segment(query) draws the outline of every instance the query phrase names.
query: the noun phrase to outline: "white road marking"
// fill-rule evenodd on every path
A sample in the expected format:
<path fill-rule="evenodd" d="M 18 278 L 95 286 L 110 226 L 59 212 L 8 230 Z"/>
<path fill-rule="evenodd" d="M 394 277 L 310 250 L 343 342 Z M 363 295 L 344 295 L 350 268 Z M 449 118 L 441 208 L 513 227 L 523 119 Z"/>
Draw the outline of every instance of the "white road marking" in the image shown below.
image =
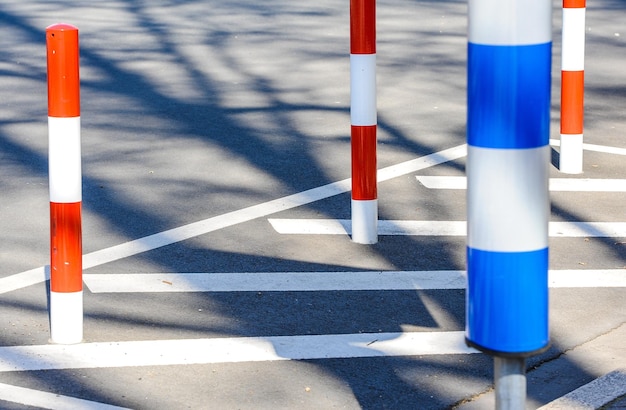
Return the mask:
<path fill-rule="evenodd" d="M 54 393 L 47 392 L 5 384 L 0 384 L 0 400 L 16 403 L 23 405 L 45 409 L 62 410 L 73 409 L 106 410 L 120 410 L 125 408 L 82 399 L 59 395 Z"/>
<path fill-rule="evenodd" d="M 330 335 L 251 337 L 113 342 L 86 343 L 73 345 L 45 345 L 0 347 L 0 372 L 27 371 L 62 369 L 150 366 L 295 360 L 370 357 L 434 355 L 466 354 L 478 352 L 465 345 L 463 331 L 447 332 L 412 332 L 344 334 Z"/>
<path fill-rule="evenodd" d="M 583 149 L 585 150 L 604 153 L 620 155 L 626 155 L 626 148 L 622 148 L 606 146 L 591 144 L 583 143 Z M 555 146 L 560 146 L 560 140 L 556 139 L 550 139 L 550 145 Z"/>
<path fill-rule="evenodd" d="M 378 225 L 378 235 L 445 236 L 465 236 L 467 223 L 463 221 L 418 221 L 396 220 L 379 220 Z M 279 234 L 304 234 L 327 235 L 351 235 L 351 220 L 319 219 L 268 219 L 271 225 Z M 549 236 L 554 237 L 626 237 L 626 222 L 549 222 Z"/>
<path fill-rule="evenodd" d="M 393 290 L 464 289 L 466 285 L 466 272 L 459 270 L 443 270 L 441 271 L 367 271 L 345 272 L 256 272 L 234 273 L 165 273 L 85 274 L 83 278 L 86 285 L 92 293 L 206 292 L 335 291 Z M 567 288 L 626 287 L 626 269 L 613 269 L 609 270 L 549 270 L 549 286 L 555 288 Z"/>
<path fill-rule="evenodd" d="M 549 236 L 554 237 L 626 237 L 626 222 L 550 222 L 549 229 Z"/>
<path fill-rule="evenodd" d="M 620 287 L 626 287 L 626 269 L 610 269 L 606 270 L 549 270 L 549 288 L 597 288 Z"/>
<path fill-rule="evenodd" d="M 425 187 L 429 189 L 442 189 L 463 190 L 467 189 L 467 178 L 464 176 L 416 176 L 416 179 Z"/>
<path fill-rule="evenodd" d="M 83 268 L 86 269 L 135 255 L 238 224 L 341 194 L 351 191 L 351 178 L 343 180 L 246 208 L 185 225 L 97 251 L 87 254 L 83 256 Z M 378 181 L 384 181 L 463 157 L 467 154 L 467 145 L 463 144 L 452 148 L 378 170 Z M 8 292 L 45 281 L 47 267 L 39 267 L 0 279 L 0 294 Z"/>
<path fill-rule="evenodd" d="M 157 273 L 135 274 L 87 274 L 83 276 L 84 282 L 92 293 L 133 292 L 230 292 L 287 291 L 382 290 L 431 289 L 457 289 L 465 287 L 465 271 L 359 271 L 357 272 L 279 272 L 213 273 Z"/>
<path fill-rule="evenodd" d="M 0 294 L 6 293 L 15 290 L 43 282 L 49 278 L 49 265 L 44 266 L 25 271 L 2 278 L 0 278 Z"/>
<path fill-rule="evenodd" d="M 596 379 L 589 383 L 539 408 L 538 410 L 556 410 L 561 409 L 578 410 L 597 409 L 618 398 L 626 393 L 626 368 L 616 370 Z"/>
<path fill-rule="evenodd" d="M 378 235 L 412 235 L 435 236 L 466 236 L 466 222 L 462 221 L 429 221 L 379 220 L 378 225 Z M 351 220 L 321 219 L 268 219 L 275 231 L 281 234 L 303 234 L 326 235 L 351 235 Z"/>
<path fill-rule="evenodd" d="M 576 192 L 626 192 L 626 179 L 588 179 L 566 178 L 551 178 L 549 181 L 549 189 L 553 192 L 561 191 Z M 416 176 L 418 181 L 427 188 L 432 189 L 449 189 L 462 190 L 467 189 L 467 182 L 466 177 L 460 176 Z"/>

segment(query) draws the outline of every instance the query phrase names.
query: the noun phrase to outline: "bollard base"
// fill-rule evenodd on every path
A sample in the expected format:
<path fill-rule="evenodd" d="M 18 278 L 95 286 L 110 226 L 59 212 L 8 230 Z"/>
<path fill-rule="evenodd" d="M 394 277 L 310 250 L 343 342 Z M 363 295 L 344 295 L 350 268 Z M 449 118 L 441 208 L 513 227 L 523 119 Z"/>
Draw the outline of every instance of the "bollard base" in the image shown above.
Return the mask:
<path fill-rule="evenodd" d="M 574 174 L 578 174 L 583 173 L 583 137 L 582 133 L 577 135 L 561 135 L 560 140 L 559 167 L 559 171 L 563 173 Z"/>
<path fill-rule="evenodd" d="M 378 242 L 378 202 L 375 198 L 374 200 L 352 200 L 352 241 L 356 243 L 365 244 L 374 244 Z"/>
<path fill-rule="evenodd" d="M 525 410 L 526 394 L 525 358 L 510 358 L 494 357 L 495 401 L 495 406 L 496 410 Z"/>
<path fill-rule="evenodd" d="M 75 344 L 83 342 L 83 292 L 58 292 L 50 291 L 50 325 L 51 335 L 50 342 L 57 344 Z"/>

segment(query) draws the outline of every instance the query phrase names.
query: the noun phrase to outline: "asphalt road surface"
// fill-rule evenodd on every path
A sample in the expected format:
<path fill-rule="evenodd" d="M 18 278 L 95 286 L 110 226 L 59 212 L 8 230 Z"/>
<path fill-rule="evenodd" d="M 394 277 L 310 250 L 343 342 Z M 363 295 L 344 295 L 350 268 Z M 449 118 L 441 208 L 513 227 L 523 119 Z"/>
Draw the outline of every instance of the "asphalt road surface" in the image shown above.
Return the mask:
<path fill-rule="evenodd" d="M 465 190 L 466 46 L 467 5 L 462 1 L 379 1 L 377 48 L 379 208 L 382 232 L 376 245 L 356 245 L 349 237 L 350 201 L 349 2 L 231 1 L 58 1 L 5 1 L 0 6 L 0 325 L 0 407 L 10 409 L 43 408 L 96 408 L 97 402 L 116 407 L 143 409 L 387 408 L 402 409 L 491 408 L 493 359 L 466 347 L 462 338 L 465 325 Z M 624 0 L 598 0 L 587 8 L 584 174 L 567 176 L 552 166 L 550 262 L 551 349 L 528 360 L 528 408 L 543 406 L 626 364 L 623 338 L 626 319 L 626 138 L 626 31 L 623 24 Z M 45 28 L 60 21 L 80 28 L 84 279 L 84 343 L 68 346 L 50 344 L 46 274 L 49 252 Z M 552 123 L 553 162 L 558 165 L 561 4 L 554 3 Z"/>

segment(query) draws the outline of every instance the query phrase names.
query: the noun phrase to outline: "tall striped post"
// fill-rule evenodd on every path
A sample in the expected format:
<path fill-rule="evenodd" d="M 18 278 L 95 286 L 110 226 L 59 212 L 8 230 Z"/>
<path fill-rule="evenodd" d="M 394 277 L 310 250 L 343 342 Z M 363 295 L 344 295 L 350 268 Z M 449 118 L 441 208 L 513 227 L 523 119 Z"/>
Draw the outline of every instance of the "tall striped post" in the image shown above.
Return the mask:
<path fill-rule="evenodd" d="M 468 104 L 467 131 L 468 147 L 467 170 L 468 188 L 467 192 L 468 216 L 467 261 L 468 276 L 466 324 L 466 340 L 469 345 L 496 356 L 523 357 L 538 353 L 548 346 L 548 223 L 550 210 L 548 193 L 551 63 L 551 0 L 469 0 L 468 47 Z"/>
<path fill-rule="evenodd" d="M 583 135 L 584 99 L 584 69 L 585 47 L 585 26 L 586 0 L 563 0 L 562 42 L 561 101 L 560 142 L 560 154 L 559 167 L 561 172 L 575 174 L 583 172 Z"/>
<path fill-rule="evenodd" d="M 50 312 L 51 342 L 65 344 L 80 343 L 83 338 L 82 247 L 81 218 L 82 186 L 81 163 L 79 56 L 78 28 L 67 24 L 58 24 L 47 27 L 46 32 L 48 83 L 49 174 L 50 206 Z"/>
<path fill-rule="evenodd" d="M 376 19 L 375 0 L 350 0 L 350 27 L 351 127 L 352 192 L 351 208 L 352 218 L 352 240 L 357 243 L 366 244 L 375 244 L 378 240 L 377 162 L 376 157 L 377 123 L 376 94 Z"/>

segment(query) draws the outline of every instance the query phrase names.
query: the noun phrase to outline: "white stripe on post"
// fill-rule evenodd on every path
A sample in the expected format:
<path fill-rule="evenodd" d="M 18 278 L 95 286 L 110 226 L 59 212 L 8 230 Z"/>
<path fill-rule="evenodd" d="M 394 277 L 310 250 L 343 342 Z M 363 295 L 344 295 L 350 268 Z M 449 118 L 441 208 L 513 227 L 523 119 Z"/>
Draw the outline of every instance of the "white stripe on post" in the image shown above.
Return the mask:
<path fill-rule="evenodd" d="M 584 70 L 585 49 L 585 22 L 586 8 L 579 8 L 563 7 L 562 37 L 562 70 L 567 71 L 580 71 Z"/>
<path fill-rule="evenodd" d="M 351 102 L 351 124 L 357 126 L 368 126 L 377 124 L 376 89 L 376 54 L 353 54 L 350 56 Z"/>
<path fill-rule="evenodd" d="M 82 201 L 81 139 L 80 126 L 80 117 L 61 118 L 53 117 L 48 117 L 49 137 L 49 177 L 50 201 L 58 203 L 73 203 Z"/>
<path fill-rule="evenodd" d="M 550 206 L 547 198 L 548 186 L 548 178 L 550 151 L 548 145 L 530 149 L 509 149 L 501 150 L 470 146 L 468 156 L 473 159 L 467 164 L 468 181 L 468 237 L 467 242 L 469 247 L 497 252 L 522 252 L 548 247 L 548 224 L 544 222 L 549 220 Z"/>
<path fill-rule="evenodd" d="M 351 233 L 353 241 L 358 243 L 367 244 L 376 243 L 378 236 L 378 200 L 353 200 L 351 201 L 352 223 L 352 229 Z"/>
<path fill-rule="evenodd" d="M 516 2 L 497 0 L 481 0 L 478 6 L 475 1 L 468 8 L 468 40 L 472 43 L 490 45 L 529 45 L 542 43 L 551 38 L 551 10 L 552 4 L 548 1 L 536 1 Z"/>
<path fill-rule="evenodd" d="M 50 312 L 51 334 L 51 342 L 59 344 L 71 344 L 80 343 L 83 339 L 83 290 L 75 292 L 50 292 Z"/>
<path fill-rule="evenodd" d="M 80 116 L 80 102 L 78 28 L 67 24 L 57 24 L 46 28 L 48 87 L 49 162 L 50 216 L 50 320 L 51 342 L 62 344 L 80 343 L 83 338 L 82 242 L 81 212 L 82 202 L 82 190 Z"/>

